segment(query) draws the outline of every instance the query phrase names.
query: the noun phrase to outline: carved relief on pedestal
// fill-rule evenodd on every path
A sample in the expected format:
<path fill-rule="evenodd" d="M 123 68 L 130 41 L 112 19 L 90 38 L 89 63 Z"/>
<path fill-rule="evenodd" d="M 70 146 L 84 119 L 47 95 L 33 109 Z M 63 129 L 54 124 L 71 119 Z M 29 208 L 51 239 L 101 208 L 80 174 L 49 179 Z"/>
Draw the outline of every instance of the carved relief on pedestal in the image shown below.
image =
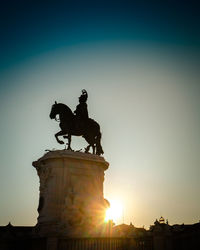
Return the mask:
<path fill-rule="evenodd" d="M 51 176 L 51 173 L 52 171 L 50 167 L 45 167 L 39 166 L 37 167 L 36 167 L 38 175 L 40 179 L 40 187 L 39 189 L 42 194 L 46 189 L 48 181 Z"/>

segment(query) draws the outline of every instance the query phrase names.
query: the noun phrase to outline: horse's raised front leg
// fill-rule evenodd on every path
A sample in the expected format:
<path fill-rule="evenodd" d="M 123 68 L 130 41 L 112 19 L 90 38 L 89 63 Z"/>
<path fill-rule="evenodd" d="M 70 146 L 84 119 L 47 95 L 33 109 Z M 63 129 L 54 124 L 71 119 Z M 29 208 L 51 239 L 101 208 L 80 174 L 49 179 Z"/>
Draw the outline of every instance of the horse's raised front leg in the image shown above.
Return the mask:
<path fill-rule="evenodd" d="M 60 132 L 59 130 L 59 132 L 55 134 L 55 137 L 58 143 L 63 144 L 65 143 L 57 138 L 59 137 L 57 136 L 62 136 L 66 134 L 67 133 L 61 130 Z"/>

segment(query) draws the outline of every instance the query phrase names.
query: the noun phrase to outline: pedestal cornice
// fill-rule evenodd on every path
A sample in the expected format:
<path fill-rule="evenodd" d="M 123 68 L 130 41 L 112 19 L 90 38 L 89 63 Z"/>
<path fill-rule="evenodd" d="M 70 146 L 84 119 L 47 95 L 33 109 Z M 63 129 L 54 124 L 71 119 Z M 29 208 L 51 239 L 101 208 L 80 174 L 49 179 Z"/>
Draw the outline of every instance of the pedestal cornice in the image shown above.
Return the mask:
<path fill-rule="evenodd" d="M 103 169 L 104 171 L 108 169 L 109 165 L 110 164 L 106 161 L 105 161 L 104 157 L 99 156 L 97 155 L 86 153 L 70 151 L 71 150 L 53 150 L 46 153 L 40 158 L 36 161 L 33 162 L 32 165 L 37 168 L 50 159 L 72 159 L 76 161 L 83 161 L 99 163 Z"/>

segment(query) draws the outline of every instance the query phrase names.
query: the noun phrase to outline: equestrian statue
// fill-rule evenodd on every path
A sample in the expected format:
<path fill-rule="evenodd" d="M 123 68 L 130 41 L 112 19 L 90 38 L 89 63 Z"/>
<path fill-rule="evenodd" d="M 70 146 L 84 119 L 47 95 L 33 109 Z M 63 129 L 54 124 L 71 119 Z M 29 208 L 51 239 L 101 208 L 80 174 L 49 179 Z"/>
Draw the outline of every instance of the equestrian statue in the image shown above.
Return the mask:
<path fill-rule="evenodd" d="M 63 138 L 68 139 L 68 145 L 67 150 L 71 150 L 71 135 L 77 136 L 81 136 L 87 141 L 89 145 L 85 149 L 85 153 L 88 153 L 91 146 L 93 150 L 93 154 L 100 155 L 104 153 L 101 144 L 101 135 L 100 128 L 99 124 L 88 116 L 87 103 L 88 94 L 86 90 L 82 90 L 82 94 L 79 98 L 79 102 L 74 113 L 71 110 L 67 105 L 60 103 L 55 102 L 52 106 L 51 111 L 49 115 L 51 119 L 55 119 L 57 122 L 57 114 L 59 117 L 61 131 L 60 131 L 54 135 L 58 143 L 63 144 L 65 143 L 57 137 L 59 136 L 63 136 Z"/>

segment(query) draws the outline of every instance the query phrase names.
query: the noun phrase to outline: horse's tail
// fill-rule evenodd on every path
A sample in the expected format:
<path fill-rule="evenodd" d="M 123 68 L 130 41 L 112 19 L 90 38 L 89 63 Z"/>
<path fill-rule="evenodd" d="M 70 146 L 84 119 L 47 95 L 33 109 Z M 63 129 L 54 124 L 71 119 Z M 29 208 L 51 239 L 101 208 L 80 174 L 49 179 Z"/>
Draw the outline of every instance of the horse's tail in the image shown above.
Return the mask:
<path fill-rule="evenodd" d="M 96 138 L 96 154 L 99 155 L 103 154 L 104 152 L 101 145 L 101 132 L 99 131 Z"/>

